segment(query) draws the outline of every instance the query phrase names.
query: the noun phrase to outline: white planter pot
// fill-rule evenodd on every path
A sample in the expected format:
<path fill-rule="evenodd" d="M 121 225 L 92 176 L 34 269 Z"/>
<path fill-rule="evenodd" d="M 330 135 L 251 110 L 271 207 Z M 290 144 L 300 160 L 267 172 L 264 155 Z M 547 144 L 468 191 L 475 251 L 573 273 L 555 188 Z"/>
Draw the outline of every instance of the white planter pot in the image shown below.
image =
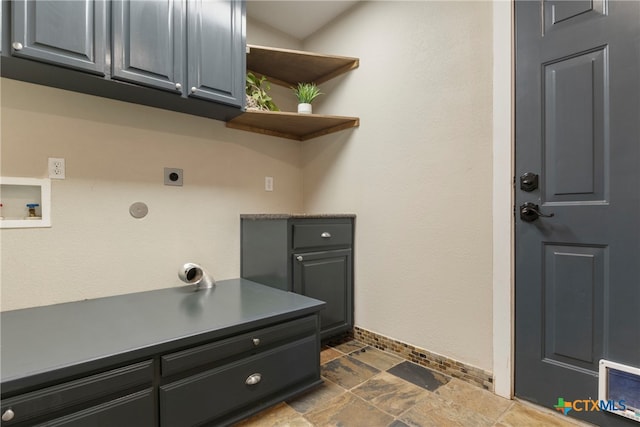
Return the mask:
<path fill-rule="evenodd" d="M 312 105 L 308 103 L 301 103 L 299 104 L 298 105 L 298 113 L 303 114 L 312 114 Z"/>

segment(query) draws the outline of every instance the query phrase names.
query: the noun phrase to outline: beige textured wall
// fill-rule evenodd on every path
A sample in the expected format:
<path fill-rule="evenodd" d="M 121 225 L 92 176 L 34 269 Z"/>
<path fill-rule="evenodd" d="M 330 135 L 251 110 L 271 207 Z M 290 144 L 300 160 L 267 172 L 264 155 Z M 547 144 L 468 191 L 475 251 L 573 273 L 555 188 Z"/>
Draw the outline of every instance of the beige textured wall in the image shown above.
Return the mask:
<path fill-rule="evenodd" d="M 247 21 L 247 44 L 252 44 L 260 46 L 275 47 L 285 49 L 302 50 L 303 46 L 301 41 L 261 22 L 248 18 Z M 286 87 L 268 83 L 269 88 L 268 92 L 280 111 L 293 112 L 297 112 L 297 100 L 290 89 Z"/>
<path fill-rule="evenodd" d="M 301 41 L 261 22 L 247 17 L 247 44 L 253 44 L 263 46 L 276 47 L 286 49 L 295 49 L 299 50 L 303 47 Z"/>
<path fill-rule="evenodd" d="M 358 326 L 491 371 L 492 367 L 492 8 L 491 2 L 372 2 L 359 4 L 325 30 L 304 42 L 306 50 L 360 57 L 360 68 L 322 87 L 326 94 L 318 105 L 318 113 L 360 116 L 362 125 L 356 130 L 307 142 L 303 144 L 304 204 L 307 211 L 352 212 L 357 214 L 355 257 L 355 319 Z"/>
<path fill-rule="evenodd" d="M 66 179 L 52 181 L 52 227 L 37 229 L 1 229 L 1 309 L 5 310 L 176 286 L 180 285 L 177 275 L 178 267 L 186 261 L 201 262 L 218 279 L 239 277 L 239 213 L 300 211 L 303 206 L 299 143 L 225 128 L 223 122 L 10 80 L 1 79 L 1 171 L 3 176 L 46 177 L 48 156 L 66 158 Z M 184 169 L 184 187 L 163 186 L 164 166 Z M 141 200 L 149 206 L 149 216 L 138 221 L 128 214 L 129 205 Z M 265 175 L 275 176 L 275 192 L 264 192 Z"/>
<path fill-rule="evenodd" d="M 51 229 L 1 230 L 2 310 L 179 285 L 176 269 L 184 260 L 203 262 L 218 280 L 239 275 L 239 212 L 352 212 L 357 214 L 355 270 L 356 325 L 491 371 L 492 367 L 491 218 L 491 69 L 491 2 L 397 2 L 377 1 L 360 4 L 303 44 L 249 20 L 247 39 L 250 43 L 360 57 L 360 68 L 321 86 L 325 93 L 314 106 L 314 112 L 361 117 L 361 128 L 321 137 L 303 144 L 226 129 L 220 122 L 2 79 L 2 175 L 45 177 L 47 156 L 66 157 L 68 179 L 53 182 L 53 225 Z M 162 167 L 182 167 L 185 171 L 185 188 L 162 186 Z M 150 207 L 150 215 L 141 221 L 129 217 L 128 208 L 133 201 L 145 201 Z M 263 192 L 263 175 L 275 175 L 275 193 Z M 276 87 L 277 100 L 289 94 Z"/>

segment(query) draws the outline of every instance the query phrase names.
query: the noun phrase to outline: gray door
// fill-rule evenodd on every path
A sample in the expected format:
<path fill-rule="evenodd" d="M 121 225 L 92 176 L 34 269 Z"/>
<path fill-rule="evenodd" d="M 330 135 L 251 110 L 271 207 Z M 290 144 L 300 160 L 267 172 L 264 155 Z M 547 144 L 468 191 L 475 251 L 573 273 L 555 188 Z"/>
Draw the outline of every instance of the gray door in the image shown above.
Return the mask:
<path fill-rule="evenodd" d="M 552 409 L 559 400 L 598 399 L 597 384 L 598 361 L 602 358 L 640 368 L 640 1 L 516 1 L 516 139 L 515 198 L 516 202 L 515 395 Z M 601 411 L 574 411 L 568 414 L 602 425 L 637 425 L 622 417 Z M 527 201 L 537 205 L 540 213 L 554 216 L 536 218 L 535 206 L 521 208 Z"/>
<path fill-rule="evenodd" d="M 113 78 L 134 82 L 158 88 L 182 93 L 184 84 L 183 78 L 185 30 L 182 1 L 178 0 L 120 0 L 112 3 L 113 40 Z"/>
<path fill-rule="evenodd" d="M 188 41 L 187 45 L 188 65 L 189 95 L 237 106 L 244 106 L 246 57 L 245 50 L 246 43 L 243 24 L 244 8 L 244 2 L 237 0 L 194 0 L 188 3 Z"/>
<path fill-rule="evenodd" d="M 21 0 L 12 2 L 12 31 L 11 50 L 14 55 L 70 67 L 104 75 L 108 40 L 106 20 L 106 2 L 102 0 L 71 0 L 67 1 L 53 0 Z"/>

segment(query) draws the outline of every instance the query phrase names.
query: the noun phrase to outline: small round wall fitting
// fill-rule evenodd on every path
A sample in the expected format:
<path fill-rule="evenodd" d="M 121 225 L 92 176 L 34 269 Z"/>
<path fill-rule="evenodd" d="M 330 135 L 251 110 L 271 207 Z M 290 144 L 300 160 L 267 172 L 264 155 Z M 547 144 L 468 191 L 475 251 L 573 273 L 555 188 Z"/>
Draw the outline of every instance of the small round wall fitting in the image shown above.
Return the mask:
<path fill-rule="evenodd" d="M 145 203 L 141 202 L 134 202 L 130 207 L 129 211 L 132 217 L 137 218 L 137 219 L 144 218 L 148 213 L 148 207 Z"/>

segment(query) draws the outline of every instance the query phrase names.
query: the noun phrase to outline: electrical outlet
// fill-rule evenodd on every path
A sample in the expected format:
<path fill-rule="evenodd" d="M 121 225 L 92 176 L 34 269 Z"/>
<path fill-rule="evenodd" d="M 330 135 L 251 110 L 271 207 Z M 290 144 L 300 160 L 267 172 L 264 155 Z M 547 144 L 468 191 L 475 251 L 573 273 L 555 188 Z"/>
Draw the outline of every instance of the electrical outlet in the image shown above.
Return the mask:
<path fill-rule="evenodd" d="M 172 186 L 183 186 L 183 169 L 175 168 L 168 168 L 164 167 L 164 184 Z"/>
<path fill-rule="evenodd" d="M 265 176 L 265 191 L 272 192 L 274 189 L 274 181 L 273 177 L 267 176 Z"/>
<path fill-rule="evenodd" d="M 48 158 L 48 164 L 49 178 L 54 179 L 65 179 L 65 158 Z"/>

